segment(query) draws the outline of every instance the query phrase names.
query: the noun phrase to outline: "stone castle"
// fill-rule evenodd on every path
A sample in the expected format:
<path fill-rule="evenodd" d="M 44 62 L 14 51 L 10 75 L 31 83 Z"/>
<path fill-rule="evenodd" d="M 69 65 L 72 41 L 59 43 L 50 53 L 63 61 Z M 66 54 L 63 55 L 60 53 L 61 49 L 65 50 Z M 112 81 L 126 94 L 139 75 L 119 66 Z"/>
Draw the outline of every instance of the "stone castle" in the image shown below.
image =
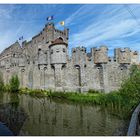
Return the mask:
<path fill-rule="evenodd" d="M 128 48 L 121 49 L 117 47 L 114 51 L 114 57 L 108 57 L 108 48 L 105 46 L 100 46 L 100 48 L 95 47 L 91 49 L 90 53 L 87 53 L 85 47 L 78 47 L 72 49 L 71 58 L 68 54 L 68 49 L 69 29 L 65 29 L 62 31 L 56 29 L 53 23 L 47 23 L 41 32 L 32 38 L 31 41 L 23 41 L 21 46 L 18 41 L 13 44 L 4 50 L 0 55 L 0 73 L 3 77 L 5 83 L 8 83 L 12 75 L 17 74 L 19 78 L 21 87 L 24 87 L 36 89 L 47 89 L 65 91 L 78 91 L 85 92 L 92 89 L 108 92 L 119 88 L 123 79 L 129 75 L 129 69 L 132 64 L 139 64 L 139 55 L 137 51 L 132 51 Z"/>

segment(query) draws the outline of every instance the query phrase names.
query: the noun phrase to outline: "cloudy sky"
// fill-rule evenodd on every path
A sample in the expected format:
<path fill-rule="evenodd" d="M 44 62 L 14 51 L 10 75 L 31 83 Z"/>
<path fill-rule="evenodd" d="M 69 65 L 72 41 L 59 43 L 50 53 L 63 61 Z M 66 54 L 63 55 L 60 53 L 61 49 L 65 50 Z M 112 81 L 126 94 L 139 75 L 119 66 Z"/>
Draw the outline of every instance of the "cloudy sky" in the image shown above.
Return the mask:
<path fill-rule="evenodd" d="M 40 32 L 46 23 L 46 17 L 52 15 L 54 16 L 54 22 L 57 28 L 62 30 L 64 28 L 59 25 L 59 21 L 65 20 L 65 26 L 70 29 L 69 46 L 70 49 L 74 47 L 81 46 L 85 46 L 88 51 L 92 47 L 103 45 L 108 46 L 109 50 L 109 55 L 113 55 L 113 49 L 117 47 L 129 47 L 133 50 L 138 50 L 140 53 L 140 38 L 139 40 L 140 34 L 140 4 L 134 5 L 130 4 L 126 6 L 122 4 L 113 5 L 103 4 L 104 5 L 96 4 L 85 5 L 79 4 L 75 5 L 69 4 L 59 4 L 55 5 L 55 4 L 26 5 L 5 5 L 1 4 L 0 7 L 0 52 L 14 42 L 19 39 L 22 35 L 26 40 L 30 40 L 33 36 Z"/>

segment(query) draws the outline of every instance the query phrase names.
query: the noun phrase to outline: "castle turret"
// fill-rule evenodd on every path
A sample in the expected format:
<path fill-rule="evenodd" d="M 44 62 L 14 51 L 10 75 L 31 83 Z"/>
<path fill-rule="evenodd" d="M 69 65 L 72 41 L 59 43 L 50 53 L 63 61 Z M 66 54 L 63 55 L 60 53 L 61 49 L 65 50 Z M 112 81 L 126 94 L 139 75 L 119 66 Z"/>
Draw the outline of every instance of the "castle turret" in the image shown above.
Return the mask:
<path fill-rule="evenodd" d="M 134 51 L 134 53 L 132 50 L 131 55 L 131 64 L 134 64 L 138 65 L 139 63 L 139 55 L 138 51 Z"/>
<path fill-rule="evenodd" d="M 82 46 L 82 47 L 73 48 L 72 51 L 72 57 L 73 63 L 74 65 L 78 65 L 82 66 L 86 65 L 86 48 Z"/>
<path fill-rule="evenodd" d="M 128 48 L 126 48 L 122 49 L 118 48 L 116 49 L 115 50 L 115 57 L 118 63 L 123 64 L 130 64 L 131 62 L 131 50 Z"/>
<path fill-rule="evenodd" d="M 67 43 L 68 44 L 69 29 L 66 28 L 62 31 L 55 28 L 54 23 L 47 23 L 45 26 L 45 27 L 42 32 L 43 36 L 43 37 L 45 40 L 45 45 L 46 47 L 51 45 L 53 43 L 51 42 L 59 38 L 62 38 L 63 42 Z"/>
<path fill-rule="evenodd" d="M 39 48 L 38 51 L 38 65 L 44 65 L 48 64 L 47 59 L 47 53 L 43 51 Z"/>
<path fill-rule="evenodd" d="M 54 41 L 53 42 L 49 47 L 50 49 L 51 63 L 52 64 L 66 64 L 67 58 L 67 45 L 64 41 L 63 43 L 63 39 L 61 38 L 59 38 Z"/>
<path fill-rule="evenodd" d="M 101 46 L 100 48 L 95 50 L 95 48 L 93 52 L 94 52 L 94 62 L 95 64 L 102 63 L 107 63 L 108 61 L 108 53 L 107 55 L 108 48 L 105 46 Z"/>
<path fill-rule="evenodd" d="M 54 32 L 55 28 L 53 23 L 49 23 L 47 24 L 46 24 L 45 28 L 47 35 L 46 33 L 47 37 L 46 39 L 48 40 L 46 40 L 49 44 L 54 38 Z"/>
<path fill-rule="evenodd" d="M 50 62 L 53 67 L 54 67 L 55 77 L 55 85 L 57 90 L 60 90 L 58 89 L 62 90 L 62 66 L 64 66 L 67 62 L 67 45 L 64 41 L 63 43 L 63 39 L 61 38 L 59 38 L 54 41 L 52 43 L 49 47 L 50 51 L 50 59 L 51 57 Z"/>

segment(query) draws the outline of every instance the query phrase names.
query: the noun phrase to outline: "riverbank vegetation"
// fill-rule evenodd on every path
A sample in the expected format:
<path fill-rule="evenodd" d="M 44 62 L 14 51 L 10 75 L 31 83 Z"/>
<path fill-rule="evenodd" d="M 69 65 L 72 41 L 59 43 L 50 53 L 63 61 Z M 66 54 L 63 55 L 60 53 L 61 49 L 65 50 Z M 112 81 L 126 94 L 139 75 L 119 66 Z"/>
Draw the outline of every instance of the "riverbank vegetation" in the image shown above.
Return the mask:
<path fill-rule="evenodd" d="M 9 83 L 10 91 L 14 93 L 18 92 L 19 90 L 20 83 L 17 75 L 13 75 L 10 80 Z"/>
<path fill-rule="evenodd" d="M 2 77 L 0 74 L 0 91 L 5 92 L 18 93 L 20 84 L 19 79 L 17 75 L 13 75 L 9 81 L 10 82 L 6 84 L 5 85 Z"/>
<path fill-rule="evenodd" d="M 3 78 L 1 73 L 0 76 L 0 91 L 3 91 L 4 89 L 4 83 Z"/>
<path fill-rule="evenodd" d="M 140 101 L 140 69 L 138 68 L 139 67 L 135 65 L 131 67 L 131 70 L 130 77 L 122 83 L 121 88 L 117 91 L 113 91 L 107 94 L 99 92 L 100 91 L 90 90 L 87 94 L 73 93 L 55 92 L 51 92 L 51 93 L 47 95 L 50 97 L 56 97 L 65 99 L 70 100 L 74 102 L 96 104 L 104 106 L 111 108 L 113 108 L 113 110 L 121 110 L 126 114 L 130 115 L 133 110 L 138 104 Z"/>
<path fill-rule="evenodd" d="M 101 105 L 101 106 L 109 109 L 112 114 L 123 117 L 127 117 L 130 116 L 135 107 L 137 106 L 140 101 L 140 68 L 139 70 L 138 66 L 132 66 L 130 76 L 128 79 L 123 82 L 121 88 L 117 91 L 113 91 L 107 94 L 91 89 L 85 94 L 86 93 L 67 92 L 59 92 L 48 90 L 49 91 L 45 90 L 36 89 L 36 90 L 25 88 L 19 89 L 19 81 L 17 75 L 16 77 L 12 77 L 8 85 L 5 86 L 5 91 L 8 91 L 21 94 L 26 94 L 35 97 L 44 97 L 46 96 L 50 98 L 57 98 L 69 101 L 74 103 L 91 104 Z M 2 81 L 0 79 L 0 88 L 4 85 Z"/>
<path fill-rule="evenodd" d="M 39 89 L 32 89 L 24 88 L 20 88 L 19 93 L 20 94 L 24 94 L 29 95 L 33 97 L 41 97 L 39 98 L 44 97 L 48 96 L 48 94 L 50 91 Z"/>

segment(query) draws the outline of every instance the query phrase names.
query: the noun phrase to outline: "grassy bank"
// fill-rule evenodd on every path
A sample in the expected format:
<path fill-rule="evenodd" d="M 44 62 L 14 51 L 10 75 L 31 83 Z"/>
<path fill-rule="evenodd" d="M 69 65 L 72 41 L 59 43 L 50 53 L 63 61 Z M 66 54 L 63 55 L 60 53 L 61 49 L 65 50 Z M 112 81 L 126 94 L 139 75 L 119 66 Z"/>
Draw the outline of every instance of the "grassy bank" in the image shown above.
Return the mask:
<path fill-rule="evenodd" d="M 140 98 L 135 99 L 133 98 L 127 97 L 129 96 L 124 96 L 124 94 L 117 92 L 113 92 L 109 94 L 99 93 L 92 94 L 90 93 L 85 94 L 75 93 L 70 93 L 56 92 L 47 93 L 50 98 L 58 97 L 57 98 L 63 99 L 76 103 L 88 104 L 93 105 L 99 105 L 104 108 L 108 108 L 108 109 L 111 113 L 120 117 L 127 118 L 129 117 L 134 109 L 138 104 L 140 100 Z"/>
<path fill-rule="evenodd" d="M 33 97 L 37 97 L 40 98 L 44 97 L 48 97 L 52 99 L 59 98 L 60 100 L 67 101 L 74 103 L 86 104 L 91 105 L 99 105 L 104 108 L 107 108 L 110 112 L 111 113 L 117 116 L 124 118 L 128 118 L 131 114 L 134 109 L 138 104 L 140 100 L 140 97 L 137 96 L 137 98 L 131 96 L 131 97 L 125 94 L 118 91 L 119 92 L 112 92 L 108 94 L 97 92 L 99 93 L 92 93 L 88 92 L 87 94 L 70 92 L 55 92 L 43 90 L 33 90 L 29 89 L 25 88 L 27 89 L 21 89 L 19 90 L 19 94 L 24 94 L 29 95 Z"/>
<path fill-rule="evenodd" d="M 32 89 L 24 88 L 20 88 L 18 92 L 18 94 L 24 94 L 29 95 L 33 97 L 39 97 L 37 98 L 41 97 L 39 98 L 44 97 L 48 96 L 49 92 L 50 91 L 38 89 Z"/>

